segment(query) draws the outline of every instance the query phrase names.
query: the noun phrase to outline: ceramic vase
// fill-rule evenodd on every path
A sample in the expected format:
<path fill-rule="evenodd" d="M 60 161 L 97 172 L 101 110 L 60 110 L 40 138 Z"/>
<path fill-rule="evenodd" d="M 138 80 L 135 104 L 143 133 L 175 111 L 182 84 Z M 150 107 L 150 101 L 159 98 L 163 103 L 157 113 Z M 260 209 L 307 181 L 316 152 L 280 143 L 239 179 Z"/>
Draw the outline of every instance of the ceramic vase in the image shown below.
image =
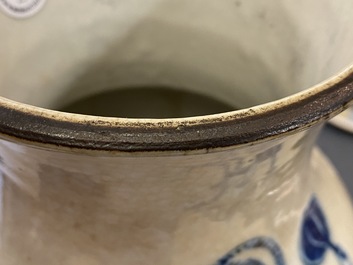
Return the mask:
<path fill-rule="evenodd" d="M 353 264 L 353 213 L 350 201 L 332 165 L 315 146 L 316 138 L 324 122 L 353 103 L 353 31 L 352 0 L 283 1 L 139 0 L 35 1 L 2 0 L 0 4 L 0 150 L 0 265 L 7 265 L 237 265 L 316 265 Z M 180 88 L 212 97 L 235 106 L 233 111 L 207 115 L 178 118 L 151 118 L 107 117 L 69 113 L 55 110 L 65 104 L 95 93 L 116 89 L 152 85 Z"/>

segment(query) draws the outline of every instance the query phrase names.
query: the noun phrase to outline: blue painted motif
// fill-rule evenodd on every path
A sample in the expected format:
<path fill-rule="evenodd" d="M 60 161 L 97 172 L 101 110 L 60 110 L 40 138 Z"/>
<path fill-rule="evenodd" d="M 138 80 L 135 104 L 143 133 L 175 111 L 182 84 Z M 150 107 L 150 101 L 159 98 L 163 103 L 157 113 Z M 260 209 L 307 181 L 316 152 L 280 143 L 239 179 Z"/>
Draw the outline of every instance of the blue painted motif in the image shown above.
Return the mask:
<path fill-rule="evenodd" d="M 335 255 L 340 265 L 353 265 L 345 251 L 338 245 L 332 242 L 329 227 L 322 209 L 317 198 L 313 196 L 308 206 L 305 210 L 300 234 L 300 247 L 301 259 L 304 265 L 324 265 L 325 256 L 328 251 L 332 251 Z M 215 263 L 212 265 L 265 265 L 265 263 L 257 259 L 250 258 L 241 260 L 239 258 L 239 254 L 245 251 L 260 248 L 268 250 L 272 256 L 275 263 L 275 265 L 285 265 L 286 263 L 281 248 L 272 238 L 266 237 L 256 237 L 245 242 L 239 245 L 230 251 Z"/>
<path fill-rule="evenodd" d="M 346 253 L 339 246 L 332 242 L 329 227 L 326 219 L 318 201 L 316 197 L 313 196 L 304 214 L 304 216 L 301 231 L 300 245 L 301 257 L 304 265 L 320 265 L 324 263 L 325 256 L 328 251 L 333 251 L 337 258 L 339 262 L 339 264 L 346 265 L 352 264 L 349 259 Z"/>
<path fill-rule="evenodd" d="M 285 265 L 286 263 L 281 249 L 277 243 L 273 239 L 266 237 L 256 237 L 245 242 L 239 245 L 227 253 L 227 254 L 217 261 L 214 265 L 266 265 L 262 261 L 255 259 L 250 258 L 245 260 L 241 260 L 237 259 L 239 254 L 247 250 L 259 248 L 267 249 L 272 255 L 276 265 Z"/>

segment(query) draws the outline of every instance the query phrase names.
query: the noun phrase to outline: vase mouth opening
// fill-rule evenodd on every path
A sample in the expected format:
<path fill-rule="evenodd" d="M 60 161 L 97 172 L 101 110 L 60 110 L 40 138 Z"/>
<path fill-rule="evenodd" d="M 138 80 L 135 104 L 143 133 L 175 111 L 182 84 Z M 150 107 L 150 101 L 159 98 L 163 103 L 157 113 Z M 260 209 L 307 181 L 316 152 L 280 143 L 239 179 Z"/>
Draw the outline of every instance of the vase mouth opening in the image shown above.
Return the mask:
<path fill-rule="evenodd" d="M 142 3 L 137 12 L 134 4 L 127 1 L 124 5 L 112 5 L 108 9 L 99 1 L 87 5 L 85 14 L 78 6 L 64 0 L 61 4 L 53 3 L 47 5 L 34 17 L 18 23 L 13 17 L 0 17 L 0 26 L 11 30 L 1 33 L 6 41 L 0 44 L 0 116 L 0 134 L 4 137 L 13 137 L 39 145 L 112 151 L 148 151 L 204 149 L 248 144 L 307 128 L 340 112 L 352 101 L 352 73 L 353 51 L 350 46 L 353 41 L 353 34 L 349 26 L 353 20 L 349 11 L 353 8 L 352 1 L 340 0 L 334 4 L 326 1 L 318 6 L 303 2 L 294 5 L 290 2 L 264 4 L 260 1 L 249 3 L 244 1 L 226 2 L 216 5 L 210 0 L 202 1 L 202 9 L 197 1 L 180 0 L 177 5 L 171 0 L 152 0 Z M 25 49 L 21 41 L 26 38 Z M 44 26 L 50 21 L 51 27 Z"/>
<path fill-rule="evenodd" d="M 74 150 L 133 153 L 138 152 L 153 152 L 205 150 L 236 146 L 242 146 L 270 140 L 299 132 L 323 122 L 339 113 L 353 103 L 353 66 L 342 73 L 320 84 L 306 90 L 279 100 L 245 109 L 210 115 L 182 118 L 154 119 L 115 118 L 60 112 L 28 105 L 3 98 L 0 98 L 0 114 L 1 118 L 0 131 L 2 138 L 23 142 L 32 145 L 51 149 Z"/>

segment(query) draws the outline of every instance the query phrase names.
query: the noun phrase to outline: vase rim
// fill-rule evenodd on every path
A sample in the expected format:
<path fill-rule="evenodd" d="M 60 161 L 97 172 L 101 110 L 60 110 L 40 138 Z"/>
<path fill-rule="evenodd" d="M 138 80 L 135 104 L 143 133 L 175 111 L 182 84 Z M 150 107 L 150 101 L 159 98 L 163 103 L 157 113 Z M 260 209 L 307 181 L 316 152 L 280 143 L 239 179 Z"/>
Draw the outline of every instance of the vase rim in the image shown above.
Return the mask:
<path fill-rule="evenodd" d="M 68 113 L 37 107 L 0 97 L 0 137 L 17 141 L 23 141 L 32 145 L 60 148 L 81 149 L 103 151 L 137 152 L 154 151 L 186 151 L 245 145 L 267 140 L 304 130 L 334 116 L 349 106 L 353 101 L 353 64 L 340 73 L 320 83 L 300 92 L 278 100 L 248 108 L 217 114 L 180 118 L 156 119 L 148 119 L 105 117 Z"/>

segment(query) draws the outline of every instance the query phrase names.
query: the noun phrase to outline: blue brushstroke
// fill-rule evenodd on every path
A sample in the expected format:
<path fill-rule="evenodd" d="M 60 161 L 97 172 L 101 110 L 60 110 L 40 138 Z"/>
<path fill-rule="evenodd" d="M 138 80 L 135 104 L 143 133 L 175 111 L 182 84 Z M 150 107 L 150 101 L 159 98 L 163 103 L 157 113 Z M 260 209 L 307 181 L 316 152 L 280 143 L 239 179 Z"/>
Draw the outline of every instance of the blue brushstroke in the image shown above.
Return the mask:
<path fill-rule="evenodd" d="M 323 265 L 327 252 L 332 251 L 335 255 L 339 265 L 353 265 L 345 251 L 331 240 L 331 236 L 327 220 L 317 198 L 313 195 L 304 213 L 303 220 L 300 232 L 300 245 L 301 259 L 304 265 Z M 244 252 L 249 250 L 262 248 L 268 250 L 272 256 L 275 265 L 285 265 L 286 263 L 280 246 L 270 237 L 256 237 L 239 245 L 231 250 L 216 262 L 212 265 L 265 265 L 265 263 L 257 259 L 249 258 L 245 260 L 240 260 L 239 255 Z"/>
<path fill-rule="evenodd" d="M 258 248 L 262 248 L 266 249 L 271 253 L 276 265 L 285 265 L 286 263 L 281 249 L 277 243 L 272 239 L 268 237 L 256 237 L 245 242 L 239 245 L 230 251 L 215 263 L 214 265 L 265 265 L 264 263 L 258 260 L 254 259 L 240 260 L 236 260 L 238 255 L 244 251 L 253 249 Z"/>
<path fill-rule="evenodd" d="M 347 255 L 342 248 L 332 242 L 331 239 L 329 227 L 326 219 L 322 209 L 317 198 L 313 196 L 304 214 L 301 232 L 300 244 L 301 256 L 304 265 L 319 265 L 323 264 L 326 254 L 329 250 L 333 251 L 336 256 L 338 260 L 341 264 L 351 264 Z"/>

